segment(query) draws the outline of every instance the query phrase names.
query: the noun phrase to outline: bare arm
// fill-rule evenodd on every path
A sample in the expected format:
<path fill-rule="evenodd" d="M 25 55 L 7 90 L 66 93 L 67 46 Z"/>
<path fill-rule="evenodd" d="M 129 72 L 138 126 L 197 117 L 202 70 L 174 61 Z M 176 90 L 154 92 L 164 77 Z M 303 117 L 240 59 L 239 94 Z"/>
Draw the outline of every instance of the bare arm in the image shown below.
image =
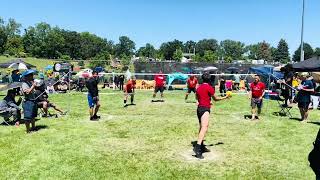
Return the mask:
<path fill-rule="evenodd" d="M 213 97 L 212 95 L 212 99 L 215 101 L 219 101 L 224 100 L 230 98 L 230 96 L 220 97 L 214 95 Z"/>
<path fill-rule="evenodd" d="M 25 89 L 23 92 L 26 94 L 30 94 L 35 88 L 35 83 L 33 83 L 31 87 L 29 89 Z"/>

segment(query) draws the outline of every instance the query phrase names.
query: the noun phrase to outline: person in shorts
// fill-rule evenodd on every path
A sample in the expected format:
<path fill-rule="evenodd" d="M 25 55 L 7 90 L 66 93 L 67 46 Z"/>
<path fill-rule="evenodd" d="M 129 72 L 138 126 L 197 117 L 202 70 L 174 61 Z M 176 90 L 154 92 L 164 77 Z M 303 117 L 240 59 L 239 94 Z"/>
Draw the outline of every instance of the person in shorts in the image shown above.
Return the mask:
<path fill-rule="evenodd" d="M 130 78 L 124 87 L 124 107 L 127 107 L 128 106 L 127 102 L 129 95 L 131 98 L 131 105 L 134 105 L 134 97 L 135 89 L 136 81 L 132 78 Z"/>
<path fill-rule="evenodd" d="M 254 82 L 250 84 L 250 92 L 249 97 L 251 100 L 251 104 L 252 120 L 255 120 L 258 114 L 259 116 L 261 113 L 263 102 L 263 98 L 265 93 L 265 89 L 266 87 L 264 83 L 260 81 L 260 77 L 259 75 L 255 75 L 255 77 Z"/>
<path fill-rule="evenodd" d="M 224 97 L 219 97 L 215 96 L 215 90 L 210 84 L 210 74 L 205 72 L 202 76 L 203 83 L 198 87 L 196 91 L 196 95 L 198 102 L 197 115 L 199 122 L 199 132 L 198 136 L 197 143 L 194 147 L 193 151 L 195 152 L 197 158 L 202 159 L 204 158 L 202 154 L 205 152 L 209 152 L 211 150 L 208 150 L 205 146 L 203 141 L 208 129 L 209 121 L 209 117 L 211 109 L 211 97 L 214 101 L 218 101 L 223 100 L 229 98 L 229 96 L 228 95 Z"/>
<path fill-rule="evenodd" d="M 192 75 L 188 78 L 187 83 L 187 88 L 188 88 L 187 92 L 185 96 L 185 101 L 187 101 L 188 97 L 191 92 L 196 93 L 196 88 L 198 84 L 198 82 L 197 78 L 193 75 Z"/>
<path fill-rule="evenodd" d="M 298 88 L 299 91 L 297 96 L 298 106 L 300 111 L 301 117 L 302 122 L 307 122 L 308 116 L 309 106 L 311 102 L 311 95 L 314 91 L 314 87 L 312 81 L 308 80 L 307 77 L 309 74 L 305 72 L 303 74 L 302 72 L 300 76 L 301 84 Z"/>
<path fill-rule="evenodd" d="M 23 78 L 22 89 L 25 98 L 23 103 L 22 106 L 24 115 L 24 119 L 26 127 L 26 132 L 29 133 L 34 130 L 35 130 L 36 126 L 35 125 L 35 119 L 37 115 L 37 104 L 35 98 L 35 91 L 36 83 L 34 82 L 33 73 L 35 73 L 35 71 L 33 70 L 26 70 L 22 75 Z M 32 127 L 30 129 L 30 123 Z"/>
<path fill-rule="evenodd" d="M 98 74 L 95 70 L 92 74 L 92 75 L 86 82 L 86 86 L 88 90 L 88 95 L 87 95 L 89 107 L 90 120 L 93 121 L 97 121 L 101 117 L 96 114 L 98 113 L 100 106 L 98 90 Z"/>
<path fill-rule="evenodd" d="M 165 77 L 162 72 L 161 70 L 159 73 L 160 74 L 155 75 L 155 79 L 154 77 L 155 83 L 155 88 L 153 96 L 153 98 L 155 98 L 157 93 L 160 91 L 161 97 L 162 100 L 164 96 L 163 94 L 165 87 L 164 88 L 165 82 Z"/>

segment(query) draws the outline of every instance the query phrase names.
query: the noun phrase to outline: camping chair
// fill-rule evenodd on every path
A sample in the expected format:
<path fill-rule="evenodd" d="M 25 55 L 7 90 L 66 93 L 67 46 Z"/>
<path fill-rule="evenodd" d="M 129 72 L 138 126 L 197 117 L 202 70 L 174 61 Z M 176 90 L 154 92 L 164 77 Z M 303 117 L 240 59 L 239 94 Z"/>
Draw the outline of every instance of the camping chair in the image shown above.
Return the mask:
<path fill-rule="evenodd" d="M 271 100 L 276 100 L 278 104 L 281 109 L 280 111 L 276 112 L 276 114 L 286 116 L 290 116 L 288 117 L 292 118 L 291 112 L 290 112 L 292 108 L 292 106 L 288 105 L 286 107 L 285 103 L 285 99 L 281 98 L 279 94 L 269 94 Z"/>
<path fill-rule="evenodd" d="M 5 123 L 5 124 L 9 126 L 10 125 L 9 120 L 10 122 L 10 119 L 13 115 L 11 111 L 5 111 L 7 110 L 3 111 L 0 111 L 0 117 L 4 118 L 3 119 L 3 122 L 1 124 Z"/>

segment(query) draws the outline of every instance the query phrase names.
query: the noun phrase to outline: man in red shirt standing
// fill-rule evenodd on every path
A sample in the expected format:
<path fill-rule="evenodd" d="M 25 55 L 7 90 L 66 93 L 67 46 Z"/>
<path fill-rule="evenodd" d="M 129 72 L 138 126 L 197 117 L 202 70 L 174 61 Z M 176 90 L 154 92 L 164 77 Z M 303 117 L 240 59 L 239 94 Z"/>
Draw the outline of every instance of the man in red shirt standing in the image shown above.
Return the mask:
<path fill-rule="evenodd" d="M 185 97 L 185 101 L 187 101 L 189 94 L 192 92 L 196 93 L 196 87 L 198 83 L 198 82 L 197 78 L 193 75 L 191 75 L 189 79 L 188 77 L 187 83 L 187 87 L 188 89 Z"/>
<path fill-rule="evenodd" d="M 153 96 L 153 98 L 155 98 L 158 91 L 159 92 L 160 90 L 161 98 L 162 100 L 163 96 L 165 81 L 165 77 L 162 72 L 161 70 L 159 73 L 160 74 L 155 75 L 155 79 L 154 77 L 155 83 L 155 88 Z"/>
<path fill-rule="evenodd" d="M 208 129 L 209 122 L 209 118 L 211 106 L 211 97 L 214 101 L 218 101 L 226 99 L 230 97 L 231 96 L 219 97 L 215 96 L 215 89 L 209 84 L 210 82 L 210 74 L 205 72 L 202 76 L 203 83 L 197 88 L 196 95 L 198 102 L 197 114 L 199 122 L 200 127 L 199 129 L 199 133 L 197 143 L 194 147 L 193 151 L 195 152 L 197 158 L 202 159 L 203 159 L 202 153 L 207 152 L 211 152 L 205 146 L 203 142 L 205 136 Z"/>
<path fill-rule="evenodd" d="M 264 83 L 260 81 L 260 79 L 259 75 L 255 75 L 255 80 L 252 84 L 251 82 L 250 88 L 251 92 L 250 90 L 249 98 L 251 99 L 252 117 L 252 120 L 255 120 L 257 114 L 257 112 L 259 116 L 260 115 L 263 102 L 263 98 L 265 93 L 265 89 L 266 87 Z M 258 108 L 258 112 L 257 111 Z"/>
<path fill-rule="evenodd" d="M 127 102 L 129 95 L 131 98 L 131 105 L 135 105 L 134 103 L 134 99 L 135 87 L 136 83 L 135 79 L 131 78 L 130 78 L 124 88 L 124 107 L 127 107 L 128 106 Z"/>

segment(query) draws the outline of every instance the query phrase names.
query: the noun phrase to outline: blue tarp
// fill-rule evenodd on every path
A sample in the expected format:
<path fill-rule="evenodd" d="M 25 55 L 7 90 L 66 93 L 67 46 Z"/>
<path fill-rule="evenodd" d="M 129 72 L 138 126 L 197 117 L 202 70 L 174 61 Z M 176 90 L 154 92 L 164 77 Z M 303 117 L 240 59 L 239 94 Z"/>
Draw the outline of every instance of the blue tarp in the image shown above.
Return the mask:
<path fill-rule="evenodd" d="M 269 77 L 269 75 L 271 75 L 270 77 L 271 79 L 275 79 L 275 77 L 278 79 L 282 79 L 284 78 L 284 74 L 280 72 L 274 71 L 274 67 L 272 66 L 266 65 L 268 66 L 256 67 L 251 67 L 249 70 L 250 73 L 257 74 L 264 77 Z"/>

